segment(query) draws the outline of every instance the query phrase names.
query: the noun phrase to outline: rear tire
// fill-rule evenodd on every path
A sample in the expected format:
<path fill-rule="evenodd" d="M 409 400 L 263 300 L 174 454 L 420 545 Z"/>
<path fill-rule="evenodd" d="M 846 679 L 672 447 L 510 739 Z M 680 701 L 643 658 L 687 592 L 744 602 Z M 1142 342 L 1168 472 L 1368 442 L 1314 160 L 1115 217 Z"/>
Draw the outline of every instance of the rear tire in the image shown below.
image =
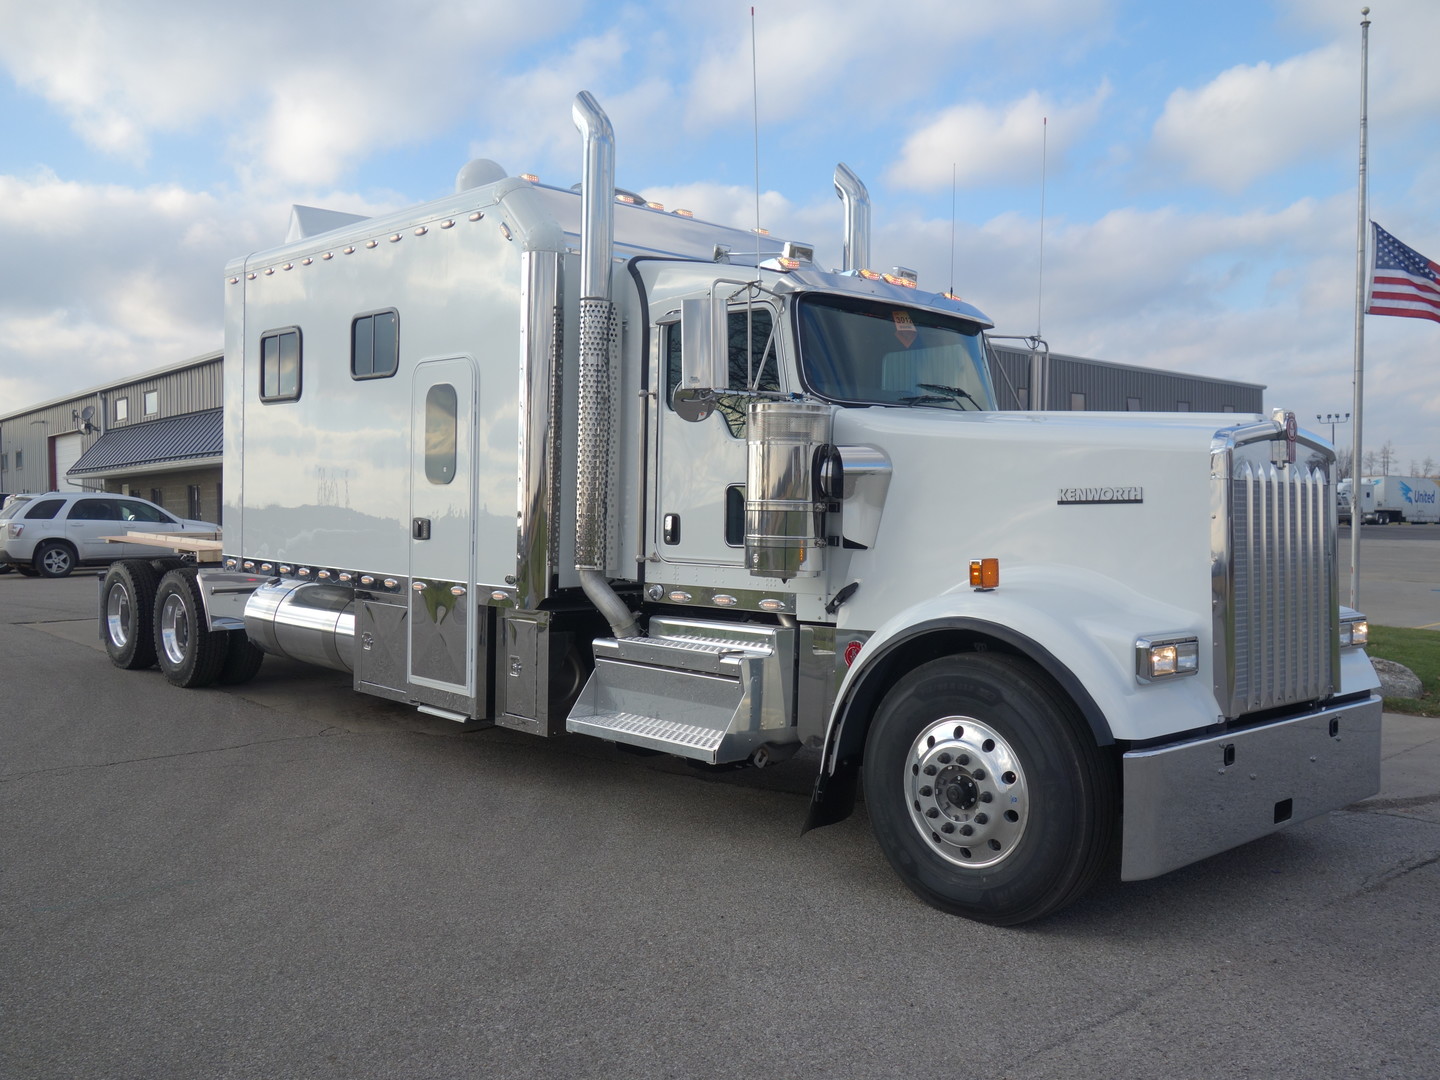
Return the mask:
<path fill-rule="evenodd" d="M 106 575 L 101 590 L 101 618 L 106 650 L 113 664 L 121 669 L 134 670 L 152 667 L 156 661 L 153 620 L 159 577 L 148 562 L 137 560 L 123 560 L 112 565 Z"/>
<path fill-rule="evenodd" d="M 42 543 L 37 549 L 34 556 L 34 567 L 40 575 L 49 578 L 60 578 L 68 576 L 76 566 L 76 552 L 67 542 L 53 540 Z"/>
<path fill-rule="evenodd" d="M 228 634 L 225 657 L 218 679 L 220 685 L 237 685 L 250 681 L 259 672 L 266 654 L 251 642 L 243 630 L 231 630 Z"/>
<path fill-rule="evenodd" d="M 1039 669 L 1026 661 L 1003 654 L 968 654 L 931 660 L 902 678 L 880 704 L 867 740 L 863 772 L 866 802 L 879 844 L 900 877 L 922 899 L 938 909 L 996 925 L 1013 925 L 1042 917 L 1076 900 L 1093 883 L 1114 841 L 1118 802 L 1115 770 L 1072 705 Z"/>
<path fill-rule="evenodd" d="M 204 609 L 195 568 L 170 570 L 160 582 L 155 599 L 153 621 L 155 653 L 161 671 L 172 684 L 185 688 L 196 688 L 213 684 L 219 676 L 226 658 L 228 642 L 226 631 L 210 631 L 206 626 Z"/>

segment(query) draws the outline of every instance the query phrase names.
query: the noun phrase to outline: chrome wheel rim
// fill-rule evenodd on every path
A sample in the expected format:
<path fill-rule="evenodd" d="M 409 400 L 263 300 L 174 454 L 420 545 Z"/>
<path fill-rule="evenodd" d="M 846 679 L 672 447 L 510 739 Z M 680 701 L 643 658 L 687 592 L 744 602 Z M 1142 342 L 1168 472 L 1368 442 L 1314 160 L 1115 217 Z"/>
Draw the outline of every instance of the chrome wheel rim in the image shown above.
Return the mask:
<path fill-rule="evenodd" d="M 1029 821 L 1028 787 L 1018 757 L 1006 741 L 993 729 L 969 716 L 947 716 L 928 725 L 913 742 L 906 764 L 906 796 L 911 819 L 933 850 L 952 864 L 968 869 L 982 869 L 1003 862 L 1021 843 Z"/>
<path fill-rule="evenodd" d="M 122 649 L 128 642 L 131 611 L 131 605 L 128 591 L 123 584 L 117 582 L 111 588 L 107 596 L 106 607 L 106 618 L 107 632 L 112 643 Z"/>
<path fill-rule="evenodd" d="M 172 665 L 179 666 L 185 662 L 191 630 L 185 605 L 181 597 L 173 594 L 166 597 L 162 607 L 160 621 L 160 640 L 163 651 Z"/>
<path fill-rule="evenodd" d="M 71 561 L 67 552 L 61 548 L 51 548 L 44 553 L 42 560 L 44 568 L 50 573 L 62 573 L 68 569 Z"/>

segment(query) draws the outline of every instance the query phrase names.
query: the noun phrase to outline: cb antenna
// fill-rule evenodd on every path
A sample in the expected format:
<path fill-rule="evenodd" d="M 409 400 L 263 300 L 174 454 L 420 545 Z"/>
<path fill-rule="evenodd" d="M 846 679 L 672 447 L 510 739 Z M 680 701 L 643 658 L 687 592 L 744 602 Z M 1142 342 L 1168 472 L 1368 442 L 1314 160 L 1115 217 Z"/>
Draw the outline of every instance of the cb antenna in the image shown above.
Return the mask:
<path fill-rule="evenodd" d="M 1036 338 L 1042 338 L 1043 286 L 1044 233 L 1046 207 L 1045 197 L 1046 191 L 1047 158 L 1048 144 L 1048 117 L 1042 117 L 1042 165 L 1040 191 L 1039 252 L 1039 264 L 1037 274 L 1037 309 Z"/>
<path fill-rule="evenodd" d="M 754 142 L 755 182 L 755 220 L 757 280 L 759 276 L 759 268 L 761 254 L 760 173 L 758 114 L 758 69 L 756 45 L 756 27 L 755 8 L 752 4 L 750 8 L 752 48 L 752 123 Z"/>
<path fill-rule="evenodd" d="M 951 296 L 956 295 L 954 282 L 955 260 L 956 212 L 956 163 L 952 162 L 952 188 L 950 262 L 950 279 L 949 292 Z"/>

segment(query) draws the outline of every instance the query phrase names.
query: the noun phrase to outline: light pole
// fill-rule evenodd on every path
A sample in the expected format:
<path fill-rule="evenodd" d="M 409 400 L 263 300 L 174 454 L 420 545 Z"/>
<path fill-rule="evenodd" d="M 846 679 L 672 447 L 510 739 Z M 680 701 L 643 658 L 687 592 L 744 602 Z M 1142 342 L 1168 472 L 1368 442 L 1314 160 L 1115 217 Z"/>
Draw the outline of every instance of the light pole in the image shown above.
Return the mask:
<path fill-rule="evenodd" d="M 1346 412 L 1342 414 L 1338 413 L 1316 414 L 1317 421 L 1330 426 L 1332 436 L 1331 440 L 1333 446 L 1335 442 L 1335 429 L 1337 425 L 1345 423 L 1349 421 L 1352 413 Z"/>

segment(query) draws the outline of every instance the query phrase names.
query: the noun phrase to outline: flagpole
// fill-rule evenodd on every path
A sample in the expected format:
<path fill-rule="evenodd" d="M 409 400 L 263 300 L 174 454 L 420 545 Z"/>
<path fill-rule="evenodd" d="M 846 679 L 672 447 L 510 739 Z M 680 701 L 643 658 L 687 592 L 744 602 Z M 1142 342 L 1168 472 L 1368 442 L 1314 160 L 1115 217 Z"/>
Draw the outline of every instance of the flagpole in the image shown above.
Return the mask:
<path fill-rule="evenodd" d="M 1362 421 L 1364 337 L 1364 320 L 1368 273 L 1367 250 L 1368 228 L 1367 184 L 1368 76 L 1368 56 L 1369 6 L 1362 8 L 1361 35 L 1361 101 L 1359 135 L 1359 158 L 1357 208 L 1356 291 L 1354 333 L 1353 422 L 1351 509 L 1351 568 L 1349 606 L 1359 610 L 1359 557 L 1363 515 L 1360 511 L 1361 502 Z"/>

